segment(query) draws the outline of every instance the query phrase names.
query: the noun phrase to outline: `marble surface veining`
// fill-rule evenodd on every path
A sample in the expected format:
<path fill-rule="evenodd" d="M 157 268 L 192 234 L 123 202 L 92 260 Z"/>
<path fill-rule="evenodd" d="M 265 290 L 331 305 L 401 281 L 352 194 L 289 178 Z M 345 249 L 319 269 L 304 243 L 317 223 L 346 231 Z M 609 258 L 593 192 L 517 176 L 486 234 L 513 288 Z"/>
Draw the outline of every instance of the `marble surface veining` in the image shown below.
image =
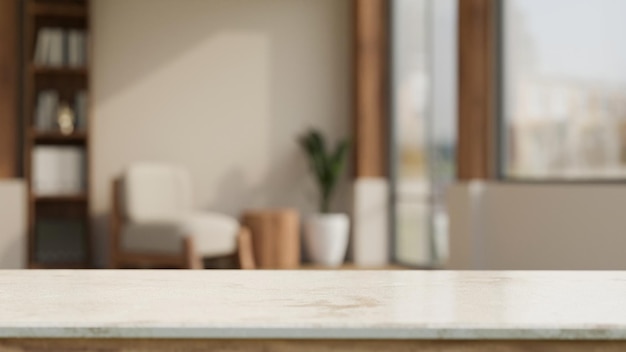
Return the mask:
<path fill-rule="evenodd" d="M 0 271 L 0 338 L 31 337 L 198 338 L 226 338 L 439 339 L 626 339 L 626 272 L 496 272 L 408 271 L 102 271 Z"/>

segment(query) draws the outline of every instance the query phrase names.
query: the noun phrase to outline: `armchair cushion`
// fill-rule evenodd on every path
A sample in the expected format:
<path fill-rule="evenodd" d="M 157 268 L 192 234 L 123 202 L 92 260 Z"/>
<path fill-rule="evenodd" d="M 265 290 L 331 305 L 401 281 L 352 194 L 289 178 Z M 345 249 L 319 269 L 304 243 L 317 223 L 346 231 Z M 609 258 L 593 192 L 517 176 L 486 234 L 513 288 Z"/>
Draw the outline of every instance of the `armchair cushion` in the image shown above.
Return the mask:
<path fill-rule="evenodd" d="M 133 223 L 171 222 L 180 220 L 192 210 L 191 182 L 188 173 L 182 168 L 173 166 L 147 163 L 140 163 L 132 166 L 127 170 L 124 178 L 125 198 L 125 207 L 126 217 Z"/>
<path fill-rule="evenodd" d="M 228 216 L 215 213 L 205 212 L 196 212 L 186 217 L 183 226 L 183 233 L 187 234 L 193 238 L 195 248 L 198 253 L 206 257 L 210 257 L 226 255 L 234 253 L 237 247 L 237 234 L 241 226 L 236 219 Z"/>

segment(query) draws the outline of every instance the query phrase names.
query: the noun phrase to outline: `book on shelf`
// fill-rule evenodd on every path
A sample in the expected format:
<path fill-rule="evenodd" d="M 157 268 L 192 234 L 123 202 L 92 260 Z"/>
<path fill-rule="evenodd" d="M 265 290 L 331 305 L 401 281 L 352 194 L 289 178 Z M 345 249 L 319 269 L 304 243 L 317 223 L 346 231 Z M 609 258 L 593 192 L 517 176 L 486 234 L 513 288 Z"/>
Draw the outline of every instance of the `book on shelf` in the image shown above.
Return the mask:
<path fill-rule="evenodd" d="M 49 32 L 53 29 L 47 28 L 43 28 L 38 31 L 36 40 L 34 58 L 34 63 L 39 65 L 43 65 L 44 63 L 48 61 L 48 57 L 50 49 L 51 42 L 50 38 L 54 35 Z"/>
<path fill-rule="evenodd" d="M 57 113 L 59 102 L 59 92 L 52 90 L 45 90 L 38 93 L 36 109 L 35 110 L 34 125 L 37 131 L 51 131 L 56 129 L 57 123 Z"/>
<path fill-rule="evenodd" d="M 74 105 L 75 123 L 76 129 L 80 131 L 86 131 L 88 126 L 87 127 L 88 115 L 88 96 L 86 91 L 83 90 L 76 93 L 74 101 Z"/>
<path fill-rule="evenodd" d="M 60 100 L 58 91 L 52 90 L 43 90 L 38 93 L 37 98 L 36 106 L 33 118 L 35 130 L 39 132 L 45 132 L 58 131 L 58 127 L 57 118 Z M 88 118 L 88 95 L 86 90 L 80 90 L 75 94 L 71 108 L 74 115 L 74 122 L 75 130 L 80 131 L 86 131 Z"/>
<path fill-rule="evenodd" d="M 78 195 L 84 193 L 86 184 L 85 173 L 86 166 L 85 151 L 83 147 L 69 146 L 36 146 L 33 151 L 32 166 L 33 171 L 32 180 L 32 185 L 33 193 L 38 196 L 61 196 Z"/>
<path fill-rule="evenodd" d="M 84 236 L 87 230 L 83 219 L 79 218 L 62 218 L 40 217 L 35 220 L 36 250 L 36 257 L 38 261 L 46 263 L 60 263 L 79 262 L 83 261 L 85 257 L 84 246 Z"/>
<path fill-rule="evenodd" d="M 35 51 L 33 60 L 35 64 L 39 66 L 56 67 L 85 67 L 87 62 L 87 36 L 85 30 L 75 29 L 66 29 L 54 27 L 43 27 L 38 31 L 35 46 Z"/>
<path fill-rule="evenodd" d="M 86 56 L 86 35 L 85 31 L 81 30 L 72 29 L 67 32 L 67 65 L 71 67 L 85 67 L 87 59 Z"/>
<path fill-rule="evenodd" d="M 35 64 L 44 66 L 59 67 L 64 64 L 64 48 L 65 46 L 64 41 L 65 37 L 64 30 L 60 28 L 43 28 L 38 31 L 35 49 L 35 55 L 34 60 Z"/>

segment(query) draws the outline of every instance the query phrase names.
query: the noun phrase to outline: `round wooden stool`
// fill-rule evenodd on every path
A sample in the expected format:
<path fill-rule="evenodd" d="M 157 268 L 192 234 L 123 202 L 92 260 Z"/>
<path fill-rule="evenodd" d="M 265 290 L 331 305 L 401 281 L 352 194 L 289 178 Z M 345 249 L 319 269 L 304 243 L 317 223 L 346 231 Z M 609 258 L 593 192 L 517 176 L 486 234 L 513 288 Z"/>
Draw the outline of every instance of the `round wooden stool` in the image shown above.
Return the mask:
<path fill-rule="evenodd" d="M 293 209 L 262 209 L 258 210 L 251 210 L 244 212 L 242 222 L 250 231 L 252 235 L 252 243 L 256 266 L 259 269 L 297 269 L 300 265 L 300 224 L 298 212 Z"/>

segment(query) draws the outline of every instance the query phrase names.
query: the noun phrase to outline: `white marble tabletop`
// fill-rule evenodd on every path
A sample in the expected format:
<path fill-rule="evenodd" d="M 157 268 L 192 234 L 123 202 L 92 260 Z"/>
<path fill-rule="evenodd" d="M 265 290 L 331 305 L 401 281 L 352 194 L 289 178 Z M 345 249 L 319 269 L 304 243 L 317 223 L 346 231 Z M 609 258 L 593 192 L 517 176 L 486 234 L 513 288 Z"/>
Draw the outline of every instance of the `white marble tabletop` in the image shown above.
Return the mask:
<path fill-rule="evenodd" d="M 481 272 L 403 271 L 170 271 L 0 271 L 0 338 L 34 337 L 95 338 L 257 338 L 280 339 L 308 338 L 353 339 L 626 339 L 626 272 Z"/>

